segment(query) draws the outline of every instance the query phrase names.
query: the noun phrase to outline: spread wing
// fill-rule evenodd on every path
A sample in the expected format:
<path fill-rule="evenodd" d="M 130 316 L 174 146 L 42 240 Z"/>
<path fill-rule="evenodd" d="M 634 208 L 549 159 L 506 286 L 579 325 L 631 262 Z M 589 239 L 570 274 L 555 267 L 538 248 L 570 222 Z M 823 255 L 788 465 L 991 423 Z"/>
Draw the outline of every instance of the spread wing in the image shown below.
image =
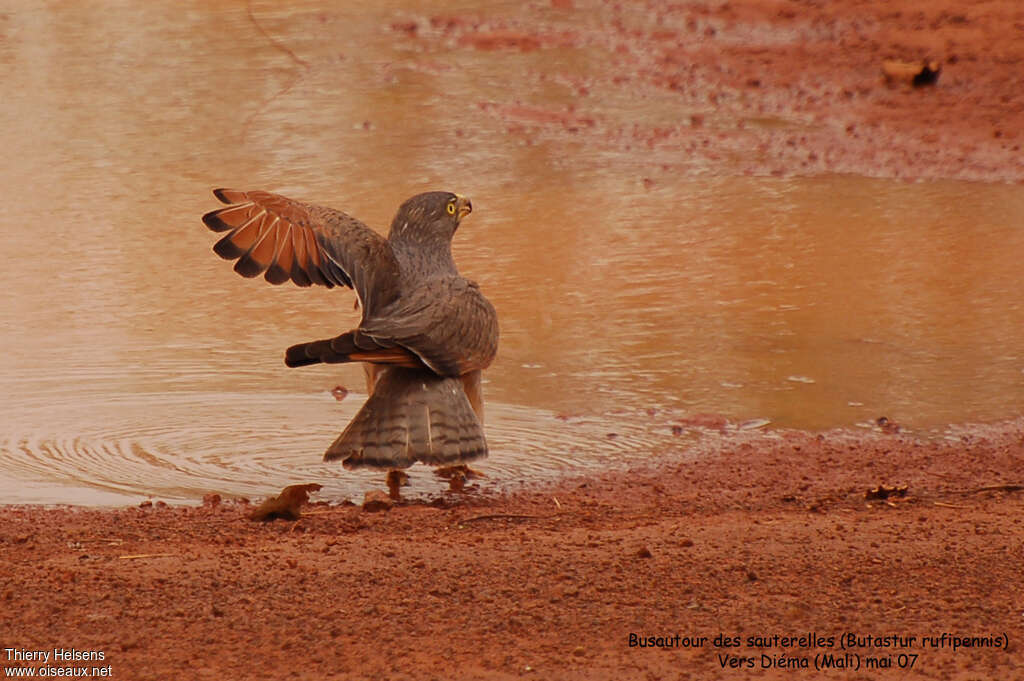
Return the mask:
<path fill-rule="evenodd" d="M 263 276 L 270 284 L 280 284 L 290 280 L 299 286 L 322 285 L 330 288 L 338 285 L 354 288 L 365 312 L 392 302 L 399 293 L 399 268 L 388 241 L 357 219 L 337 210 L 298 202 L 270 192 L 217 189 L 214 194 L 226 207 L 207 213 L 201 219 L 214 232 L 228 232 L 212 249 L 224 259 L 237 261 L 233 269 L 244 277 Z"/>

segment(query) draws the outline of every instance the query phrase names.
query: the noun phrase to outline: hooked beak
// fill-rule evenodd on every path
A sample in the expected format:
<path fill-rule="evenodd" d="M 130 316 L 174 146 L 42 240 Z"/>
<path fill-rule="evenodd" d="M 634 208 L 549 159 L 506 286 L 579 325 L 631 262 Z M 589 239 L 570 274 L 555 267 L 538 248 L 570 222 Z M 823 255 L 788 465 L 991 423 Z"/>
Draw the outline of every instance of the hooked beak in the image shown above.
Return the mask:
<path fill-rule="evenodd" d="M 460 195 L 456 195 L 457 197 L 456 203 L 457 209 L 457 216 L 459 221 L 472 212 L 472 204 L 469 198 Z"/>

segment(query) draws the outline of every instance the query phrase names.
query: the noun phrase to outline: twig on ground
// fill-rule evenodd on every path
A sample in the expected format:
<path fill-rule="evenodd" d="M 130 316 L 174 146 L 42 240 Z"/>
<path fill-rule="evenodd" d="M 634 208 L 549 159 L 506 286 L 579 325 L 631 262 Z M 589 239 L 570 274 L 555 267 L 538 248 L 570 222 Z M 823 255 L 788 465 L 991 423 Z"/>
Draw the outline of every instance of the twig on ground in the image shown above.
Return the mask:
<path fill-rule="evenodd" d="M 512 520 L 527 519 L 548 519 L 556 516 L 558 514 L 542 515 L 518 514 L 486 514 L 468 518 L 458 521 L 460 524 L 464 524 L 477 521 L 497 519 L 508 519 Z"/>
<path fill-rule="evenodd" d="M 956 491 L 956 493 L 965 495 L 989 491 L 995 491 L 1014 492 L 1024 490 L 1024 484 L 1002 484 L 1000 485 L 989 485 L 963 490 Z"/>

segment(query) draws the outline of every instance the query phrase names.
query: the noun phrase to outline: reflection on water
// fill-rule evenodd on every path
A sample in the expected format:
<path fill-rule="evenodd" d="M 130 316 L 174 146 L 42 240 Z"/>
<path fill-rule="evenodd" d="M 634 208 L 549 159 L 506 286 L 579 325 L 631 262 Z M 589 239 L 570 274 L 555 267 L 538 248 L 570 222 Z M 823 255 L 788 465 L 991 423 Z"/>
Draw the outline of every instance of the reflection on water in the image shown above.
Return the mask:
<path fill-rule="evenodd" d="M 85 5 L 30 5 L 5 17 L 0 54 L 6 100 L 0 135 L 9 157 L 0 174 L 6 193 L 3 239 L 0 405 L 5 415 L 0 447 L 3 501 L 107 503 L 143 496 L 192 500 L 209 491 L 262 496 L 293 481 L 323 481 L 329 498 L 358 495 L 372 480 L 319 463 L 319 456 L 360 403 L 356 394 L 339 405 L 325 392 L 334 385 L 361 386 L 358 367 L 284 368 L 284 347 L 345 329 L 356 322 L 350 292 L 280 288 L 239 278 L 209 250 L 214 240 L 197 219 L 214 205 L 210 187 L 266 188 L 345 209 L 383 230 L 400 200 L 418 191 L 445 187 L 471 196 L 476 210 L 456 238 L 456 256 L 464 273 L 479 282 L 502 316 L 502 348 L 486 384 L 492 458 L 482 466 L 493 481 L 544 479 L 560 472 L 643 461 L 674 441 L 670 423 L 697 412 L 808 429 L 857 424 L 884 414 L 922 432 L 949 423 L 1015 416 L 1024 400 L 1024 307 L 1019 271 L 1024 255 L 1024 191 L 1021 187 L 948 183 L 907 184 L 847 177 L 802 179 L 734 178 L 724 166 L 706 177 L 676 177 L 640 154 L 602 152 L 556 138 L 522 145 L 486 107 L 491 102 L 566 100 L 565 88 L 535 91 L 538 70 L 595 68 L 587 54 L 482 53 L 431 40 L 401 41 L 390 25 L 425 9 L 397 3 L 349 13 L 305 3 L 290 13 L 255 6 L 256 28 L 244 7 L 145 4 L 116 11 Z M 632 118 L 672 116 L 664 100 L 620 103 Z M 438 489 L 420 473 L 417 492 Z"/>

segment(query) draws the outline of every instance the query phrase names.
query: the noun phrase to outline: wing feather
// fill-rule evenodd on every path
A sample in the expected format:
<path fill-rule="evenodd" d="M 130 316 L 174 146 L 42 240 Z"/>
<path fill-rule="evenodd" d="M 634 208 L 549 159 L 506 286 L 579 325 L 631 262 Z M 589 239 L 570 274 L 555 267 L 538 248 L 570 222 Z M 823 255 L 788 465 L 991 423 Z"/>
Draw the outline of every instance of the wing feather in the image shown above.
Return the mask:
<path fill-rule="evenodd" d="M 237 260 L 234 269 L 244 277 L 255 277 L 261 274 L 273 285 L 290 280 L 299 286 L 321 285 L 326 287 L 343 286 L 354 288 L 361 301 L 372 300 L 380 308 L 395 300 L 399 293 L 399 268 L 388 241 L 358 220 L 338 210 L 298 202 L 270 192 L 215 189 L 214 196 L 228 206 L 205 214 L 202 220 L 211 231 L 228 233 L 214 245 L 214 250 L 222 259 Z"/>
<path fill-rule="evenodd" d="M 230 204 L 242 203 L 248 200 L 245 192 L 221 188 L 213 190 L 213 192 L 216 198 L 223 203 Z"/>
<path fill-rule="evenodd" d="M 212 213 L 208 213 L 204 218 L 204 222 L 214 231 L 219 232 L 238 227 L 252 219 L 259 211 L 254 203 L 249 202 L 245 204 L 237 205 Z M 206 218 L 213 216 L 208 222 Z"/>
<path fill-rule="evenodd" d="M 291 233 L 294 229 L 290 223 L 281 223 L 278 228 L 282 233 L 277 235 L 275 240 L 277 249 L 272 257 L 271 265 L 269 266 L 265 277 L 268 282 L 275 285 L 283 283 L 291 278 L 291 270 L 294 253 Z"/>
<path fill-rule="evenodd" d="M 239 258 L 234 267 L 235 271 L 246 278 L 252 278 L 260 275 L 270 266 L 276 249 L 275 237 L 278 218 L 265 212 L 260 219 L 259 234 L 255 242 L 244 255 Z"/>
<path fill-rule="evenodd" d="M 303 287 L 307 287 L 311 286 L 313 282 L 307 273 L 305 268 L 306 258 L 306 244 L 303 230 L 299 229 L 295 229 L 291 236 L 293 255 L 293 265 L 291 271 L 291 279 L 297 285 Z"/>
<path fill-rule="evenodd" d="M 214 251 L 224 259 L 236 259 L 243 255 L 255 244 L 259 237 L 263 213 L 257 213 L 238 226 L 214 245 Z"/>

